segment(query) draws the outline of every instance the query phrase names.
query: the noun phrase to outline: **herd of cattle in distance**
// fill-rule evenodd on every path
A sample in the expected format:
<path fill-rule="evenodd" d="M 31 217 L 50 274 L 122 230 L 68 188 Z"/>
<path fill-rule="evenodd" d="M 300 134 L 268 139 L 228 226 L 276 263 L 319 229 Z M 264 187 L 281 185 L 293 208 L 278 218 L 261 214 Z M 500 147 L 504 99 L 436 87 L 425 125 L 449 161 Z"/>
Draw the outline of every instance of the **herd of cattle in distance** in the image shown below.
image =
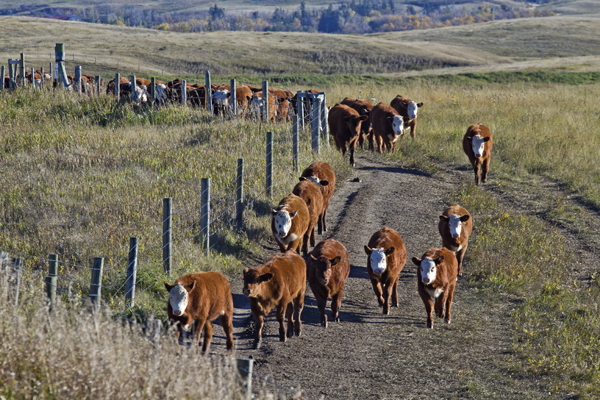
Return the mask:
<path fill-rule="evenodd" d="M 243 269 L 243 294 L 250 299 L 250 307 L 255 323 L 255 349 L 261 345 L 264 318 L 275 308 L 280 342 L 302 333 L 301 313 L 303 308 L 307 281 L 316 299 L 322 327 L 328 327 L 326 303 L 331 298 L 331 320 L 338 321 L 345 283 L 350 273 L 349 255 L 343 244 L 331 237 L 316 244 L 316 235 L 327 231 L 326 217 L 330 201 L 335 189 L 336 175 L 331 166 L 324 162 L 315 162 L 304 170 L 292 192 L 281 200 L 276 208 L 271 210 L 271 231 L 281 251 L 260 267 Z M 451 308 L 457 277 L 462 274 L 464 257 L 473 226 L 472 217 L 466 209 L 458 205 L 445 208 L 439 217 L 438 229 L 442 240 L 442 247 L 429 249 L 419 257 L 412 257 L 412 261 L 417 267 L 418 292 L 424 304 L 427 315 L 427 328 L 433 328 L 433 313 L 447 323 L 451 323 Z M 372 149 L 393 151 L 397 139 L 403 135 L 405 127 L 409 126 L 414 140 L 416 131 L 417 109 L 423 105 L 397 95 L 391 106 L 384 103 L 374 105 L 364 100 L 347 98 L 331 108 L 328 116 L 331 132 L 339 149 L 345 153 L 350 146 L 350 161 L 354 165 L 354 151 L 358 143 L 363 144 L 368 137 Z M 219 317 L 227 338 L 226 345 L 228 350 L 233 351 L 233 300 L 228 280 L 218 272 L 199 272 L 182 276 L 172 285 L 164 282 L 169 298 L 167 309 L 170 322 L 178 325 L 178 339 L 183 330 L 196 333 L 195 344 L 199 348 L 201 332 L 205 331 L 202 352 L 208 352 L 213 332 L 212 321 Z M 385 226 L 373 234 L 365 247 L 367 272 L 382 313 L 388 315 L 391 307 L 398 307 L 398 280 L 407 258 L 407 250 L 399 233 Z M 472 124 L 463 137 L 463 149 L 474 168 L 476 185 L 487 180 L 493 139 L 490 131 L 484 124 Z"/>

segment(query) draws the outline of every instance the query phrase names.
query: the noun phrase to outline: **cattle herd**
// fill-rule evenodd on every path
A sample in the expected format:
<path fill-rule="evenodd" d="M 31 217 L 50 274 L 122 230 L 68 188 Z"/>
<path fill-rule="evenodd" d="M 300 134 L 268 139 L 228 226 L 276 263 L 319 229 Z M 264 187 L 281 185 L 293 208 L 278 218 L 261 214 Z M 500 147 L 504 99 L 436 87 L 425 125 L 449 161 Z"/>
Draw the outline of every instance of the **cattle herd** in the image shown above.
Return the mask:
<path fill-rule="evenodd" d="M 303 171 L 298 184 L 271 211 L 271 228 L 273 236 L 281 251 L 260 267 L 243 269 L 243 294 L 249 298 L 251 311 L 255 322 L 255 349 L 261 345 L 264 318 L 275 308 L 280 341 L 302 333 L 301 317 L 307 282 L 316 299 L 322 327 L 328 327 L 327 300 L 331 299 L 331 320 L 338 321 L 345 283 L 350 273 L 349 255 L 343 244 L 331 237 L 316 244 L 316 235 L 327 231 L 326 215 L 335 188 L 336 176 L 332 167 L 324 162 L 315 162 Z M 428 328 L 433 328 L 433 312 L 447 323 L 451 323 L 451 306 L 457 278 L 462 275 L 464 257 L 473 225 L 472 218 L 468 211 L 458 204 L 444 209 L 439 217 L 438 229 L 442 240 L 442 247 L 429 249 L 419 257 L 412 257 L 412 261 L 417 267 L 418 292 L 426 308 Z M 372 149 L 393 151 L 398 138 L 403 136 L 405 128 L 410 127 L 413 140 L 416 135 L 417 109 L 423 105 L 398 95 L 390 105 L 380 103 L 376 105 L 361 99 L 345 98 L 341 104 L 335 104 L 329 111 L 330 132 L 339 150 L 344 154 L 350 147 L 350 162 L 354 165 L 354 152 L 358 144 L 362 146 L 367 139 Z M 212 321 L 219 317 L 227 338 L 227 350 L 233 350 L 234 345 L 232 337 L 233 302 L 229 282 L 219 272 L 200 272 L 181 276 L 172 286 L 165 282 L 169 297 L 167 309 L 170 322 L 178 325 L 178 335 L 184 330 L 193 330 L 196 335 L 195 343 L 198 349 L 202 330 L 205 336 L 202 351 L 207 352 L 212 336 Z M 385 226 L 373 234 L 364 246 L 368 276 L 383 314 L 389 314 L 390 308 L 399 306 L 397 288 L 400 274 L 407 260 L 407 250 L 399 233 Z M 492 141 L 490 130 L 482 124 L 474 124 L 469 127 L 463 138 L 463 148 L 474 169 L 476 184 L 486 181 L 490 160 Z"/>

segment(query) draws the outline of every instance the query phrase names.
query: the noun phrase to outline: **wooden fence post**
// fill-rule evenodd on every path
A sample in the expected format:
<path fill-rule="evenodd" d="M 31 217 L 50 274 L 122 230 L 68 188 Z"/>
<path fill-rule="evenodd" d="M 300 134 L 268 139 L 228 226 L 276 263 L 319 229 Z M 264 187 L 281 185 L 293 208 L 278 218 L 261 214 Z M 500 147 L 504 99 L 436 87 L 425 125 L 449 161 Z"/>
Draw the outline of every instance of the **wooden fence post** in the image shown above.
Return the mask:
<path fill-rule="evenodd" d="M 210 203 L 210 178 L 201 178 L 201 217 L 200 222 L 201 234 L 200 234 L 202 245 L 205 250 L 207 256 L 209 255 L 210 247 Z"/>
<path fill-rule="evenodd" d="M 120 73 L 116 73 L 115 75 L 115 79 L 114 84 L 115 82 L 114 91 L 114 95 L 117 101 L 121 100 L 120 99 Z"/>
<path fill-rule="evenodd" d="M 4 91 L 5 79 L 5 67 L 3 64 L 0 68 L 0 75 L 1 79 L 0 92 L 2 92 Z"/>
<path fill-rule="evenodd" d="M 300 172 L 299 159 L 299 141 L 298 122 L 299 118 L 296 114 L 293 117 L 293 156 L 294 160 L 295 170 L 298 174 Z"/>
<path fill-rule="evenodd" d="M 55 49 L 55 54 L 57 67 L 58 81 L 62 84 L 64 88 L 69 88 L 69 85 L 65 67 L 65 57 L 64 44 L 61 43 L 57 43 Z"/>
<path fill-rule="evenodd" d="M 165 273 L 171 276 L 172 268 L 172 203 L 172 198 L 168 197 L 163 199 L 163 265 Z"/>
<path fill-rule="evenodd" d="M 319 110 L 321 101 L 319 97 L 315 96 L 312 100 L 313 100 L 312 104 L 313 108 L 312 117 L 312 150 L 319 154 L 320 154 L 320 114 Z"/>
<path fill-rule="evenodd" d="M 212 96 L 211 81 L 210 72 L 207 70 L 205 74 L 205 94 L 206 110 L 210 113 L 212 113 Z"/>
<path fill-rule="evenodd" d="M 19 70 L 20 78 L 20 83 L 21 87 L 25 87 L 26 85 L 25 69 L 24 54 L 22 51 L 20 54 Z"/>
<path fill-rule="evenodd" d="M 230 94 L 231 114 L 232 116 L 236 116 L 237 110 L 236 95 L 236 91 L 237 87 L 235 79 L 231 79 L 230 86 Z"/>
<path fill-rule="evenodd" d="M 304 130 L 304 103 L 303 98 L 304 100 L 305 93 L 301 91 L 297 91 L 297 97 L 296 95 L 297 103 L 297 111 L 299 126 L 299 130 Z"/>
<path fill-rule="evenodd" d="M 53 64 L 51 61 L 49 64 L 49 74 L 51 78 L 50 81 L 50 87 L 52 91 L 54 84 L 54 77 L 53 70 L 54 72 L 57 70 L 53 69 Z"/>
<path fill-rule="evenodd" d="M 138 248 L 139 242 L 138 238 L 132 237 L 130 239 L 130 247 L 128 257 L 128 264 L 126 286 L 126 303 L 127 307 L 133 307 L 134 303 L 136 283 L 137 265 Z"/>
<path fill-rule="evenodd" d="M 182 80 L 181 83 L 181 104 L 184 106 L 186 106 L 187 100 L 187 82 L 186 80 Z"/>
<path fill-rule="evenodd" d="M 32 66 L 31 71 L 31 73 L 32 85 L 34 89 L 38 89 L 37 88 L 35 80 L 35 70 Z"/>
<path fill-rule="evenodd" d="M 45 72 L 43 67 L 41 67 L 40 70 L 40 78 L 41 76 L 40 83 L 40 88 L 43 88 L 45 85 Z"/>
<path fill-rule="evenodd" d="M 269 111 L 268 82 L 267 80 L 263 80 L 262 85 L 263 110 L 262 117 L 263 121 L 268 122 L 269 120 Z"/>
<path fill-rule="evenodd" d="M 236 204 L 236 216 L 237 224 L 241 226 L 243 222 L 243 213 L 244 209 L 243 200 L 243 189 L 244 159 L 242 158 L 238 158 L 237 173 Z"/>
<path fill-rule="evenodd" d="M 21 279 L 21 275 L 23 264 L 23 259 L 19 257 L 15 258 L 12 258 L 12 263 L 14 271 L 15 277 L 15 281 L 14 279 L 15 284 L 14 299 L 14 306 L 18 305 L 20 287 Z"/>
<path fill-rule="evenodd" d="M 267 132 L 266 155 L 266 187 L 267 195 L 270 199 L 272 196 L 272 186 L 273 164 L 273 132 Z"/>
<path fill-rule="evenodd" d="M 156 99 L 156 79 L 155 77 L 151 77 L 150 92 L 151 102 L 150 100 L 151 105 L 155 105 Z"/>
<path fill-rule="evenodd" d="M 74 82 L 75 92 L 82 94 L 82 84 L 81 77 L 82 75 L 81 70 L 81 66 L 76 66 L 75 69 L 75 75 Z"/>
<path fill-rule="evenodd" d="M 136 88 L 136 79 L 135 75 L 132 75 L 130 81 L 130 100 L 136 102 L 140 101 L 140 99 L 138 99 Z"/>
<path fill-rule="evenodd" d="M 103 258 L 97 256 L 94 260 L 93 264 L 89 296 L 93 306 L 95 310 L 99 307 L 101 300 L 102 272 L 103 274 Z"/>
<path fill-rule="evenodd" d="M 324 142 L 325 147 L 329 147 L 329 140 L 328 117 L 328 112 L 326 104 L 326 94 L 322 92 L 321 112 L 320 111 L 321 119 L 321 126 L 322 138 Z"/>
<path fill-rule="evenodd" d="M 14 60 L 8 59 L 9 65 L 9 91 L 12 92 L 16 89 L 16 72 L 18 60 Z"/>
<path fill-rule="evenodd" d="M 55 303 L 56 299 L 57 280 L 58 270 L 58 254 L 50 254 L 49 259 L 49 264 L 48 275 L 46 278 L 46 293 L 50 302 L 51 307 L 53 307 Z"/>
<path fill-rule="evenodd" d="M 95 90 L 98 97 L 100 97 L 102 88 L 101 85 L 101 77 L 100 75 L 96 75 L 95 78 Z"/>
<path fill-rule="evenodd" d="M 249 400 L 252 398 L 252 381 L 253 365 L 254 359 L 237 359 L 237 365 L 238 371 L 242 380 L 242 386 L 246 394 L 246 399 Z"/>

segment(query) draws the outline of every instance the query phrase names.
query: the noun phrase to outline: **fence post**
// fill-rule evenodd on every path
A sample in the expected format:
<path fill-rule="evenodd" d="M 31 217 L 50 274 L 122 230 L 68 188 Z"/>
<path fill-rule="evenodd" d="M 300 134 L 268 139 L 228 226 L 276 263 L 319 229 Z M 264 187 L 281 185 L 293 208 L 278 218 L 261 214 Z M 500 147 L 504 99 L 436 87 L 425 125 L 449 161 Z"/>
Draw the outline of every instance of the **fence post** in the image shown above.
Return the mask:
<path fill-rule="evenodd" d="M 237 224 L 241 226 L 243 222 L 243 212 L 244 208 L 243 203 L 243 185 L 244 163 L 244 158 L 238 158 L 237 171 L 237 179 L 236 198 L 237 196 L 236 203 L 236 216 Z"/>
<path fill-rule="evenodd" d="M 56 72 L 55 68 L 53 71 L 53 64 L 51 61 L 49 64 L 49 74 L 51 78 L 50 81 L 50 86 L 51 90 L 53 89 L 54 81 L 54 74 Z M 54 73 L 53 72 L 54 70 Z"/>
<path fill-rule="evenodd" d="M 210 225 L 209 227 L 210 219 L 210 178 L 201 178 L 201 218 L 200 222 L 201 228 L 201 241 L 202 245 L 205 250 L 207 256 L 209 255 L 210 245 Z"/>
<path fill-rule="evenodd" d="M 136 79 L 135 75 L 132 75 L 130 81 L 130 99 L 135 102 L 139 101 L 137 94 L 136 87 Z"/>
<path fill-rule="evenodd" d="M 31 73 L 32 85 L 34 89 L 37 89 L 35 81 L 35 71 L 33 67 L 31 69 Z"/>
<path fill-rule="evenodd" d="M 212 96 L 211 81 L 210 72 L 207 70 L 205 74 L 205 96 L 206 110 L 210 113 L 212 113 Z"/>
<path fill-rule="evenodd" d="M 262 86 L 263 111 L 262 116 L 263 121 L 268 122 L 269 120 L 269 102 L 268 93 L 269 95 L 268 88 L 268 81 L 263 79 Z"/>
<path fill-rule="evenodd" d="M 187 98 L 187 82 L 186 80 L 182 80 L 181 83 L 181 104 L 184 106 L 186 106 Z"/>
<path fill-rule="evenodd" d="M 24 54 L 22 51 L 20 54 L 19 70 L 20 69 L 19 73 L 20 75 L 21 81 L 20 83 L 23 88 L 26 84 L 25 71 Z"/>
<path fill-rule="evenodd" d="M 231 114 L 232 116 L 236 116 L 237 110 L 236 95 L 236 91 L 237 87 L 235 79 L 231 79 L 230 86 L 230 94 Z"/>
<path fill-rule="evenodd" d="M 115 82 L 114 93 L 115 97 L 118 102 L 120 99 L 120 73 L 116 73 L 115 75 L 115 79 L 114 84 Z"/>
<path fill-rule="evenodd" d="M 19 294 L 21 277 L 21 273 L 23 264 L 23 259 L 19 257 L 12 259 L 12 262 L 15 274 L 16 274 L 15 283 L 14 302 L 14 306 L 18 306 Z"/>
<path fill-rule="evenodd" d="M 297 107 L 297 112 L 299 125 L 299 129 L 302 130 L 304 129 L 304 106 L 303 102 L 304 92 L 300 91 L 297 91 L 296 101 Z"/>
<path fill-rule="evenodd" d="M 242 380 L 242 387 L 244 388 L 246 395 L 246 399 L 249 400 L 252 398 L 252 383 L 253 363 L 254 359 L 237 359 L 237 365 L 238 371 Z"/>
<path fill-rule="evenodd" d="M 165 273 L 171 276 L 172 256 L 172 198 L 168 197 L 163 199 L 163 265 Z"/>
<path fill-rule="evenodd" d="M 69 85 L 65 67 L 65 57 L 64 44 L 58 42 L 55 47 L 55 55 L 57 67 L 58 80 L 65 88 L 69 88 Z"/>
<path fill-rule="evenodd" d="M 15 82 L 16 76 L 15 69 L 16 71 L 16 64 L 13 62 L 17 60 L 10 60 L 9 58 L 9 66 L 8 64 L 9 72 L 9 91 L 12 92 L 15 90 L 15 86 L 16 86 Z"/>
<path fill-rule="evenodd" d="M 292 121 L 293 119 L 293 155 L 295 167 L 295 171 L 298 173 L 300 172 L 299 159 L 299 142 L 298 121 L 299 119 L 297 115 L 294 115 Z"/>
<path fill-rule="evenodd" d="M 46 293 L 50 302 L 51 307 L 53 307 L 55 303 L 56 299 L 57 280 L 58 270 L 58 263 L 57 265 L 58 258 L 58 254 L 50 254 L 49 259 L 49 266 L 48 275 L 46 278 Z"/>
<path fill-rule="evenodd" d="M 266 187 L 267 195 L 270 199 L 272 196 L 272 185 L 273 163 L 273 132 L 267 132 L 266 155 Z"/>
<path fill-rule="evenodd" d="M 75 83 L 74 81 L 75 91 L 78 93 L 82 93 L 81 70 L 81 66 L 76 66 L 75 69 Z"/>
<path fill-rule="evenodd" d="M 322 136 L 324 143 L 326 147 L 329 147 L 329 141 L 328 118 L 328 112 L 326 104 L 326 97 L 325 93 L 323 93 L 323 97 L 321 105 L 321 124 Z"/>
<path fill-rule="evenodd" d="M 150 92 L 151 101 L 151 105 L 154 105 L 156 101 L 156 81 L 155 77 L 151 77 Z"/>
<path fill-rule="evenodd" d="M 43 88 L 45 85 L 45 76 L 44 69 L 42 66 L 40 69 L 40 78 L 41 76 L 40 83 L 40 88 Z"/>
<path fill-rule="evenodd" d="M 101 298 L 102 275 L 103 269 L 103 258 L 97 256 L 94 260 L 93 264 L 91 280 L 90 289 L 90 293 L 89 297 L 95 310 L 99 307 Z"/>
<path fill-rule="evenodd" d="M 128 258 L 128 264 L 126 286 L 126 301 L 127 307 L 133 307 L 134 305 L 135 292 L 136 282 L 137 264 L 138 246 L 139 242 L 138 238 L 132 237 L 130 239 L 130 246 Z"/>
<path fill-rule="evenodd" d="M 4 91 L 5 79 L 5 67 L 3 64 L 0 68 L 0 75 L 1 79 L 0 92 L 2 92 Z"/>
<path fill-rule="evenodd" d="M 96 75 L 95 78 L 95 86 L 96 92 L 98 97 L 100 97 L 101 93 L 101 77 L 100 75 Z"/>
<path fill-rule="evenodd" d="M 319 154 L 320 154 L 320 115 L 319 111 L 320 107 L 320 101 L 321 101 L 319 97 L 314 97 L 312 107 L 313 105 L 312 116 L 312 146 L 312 150 Z"/>

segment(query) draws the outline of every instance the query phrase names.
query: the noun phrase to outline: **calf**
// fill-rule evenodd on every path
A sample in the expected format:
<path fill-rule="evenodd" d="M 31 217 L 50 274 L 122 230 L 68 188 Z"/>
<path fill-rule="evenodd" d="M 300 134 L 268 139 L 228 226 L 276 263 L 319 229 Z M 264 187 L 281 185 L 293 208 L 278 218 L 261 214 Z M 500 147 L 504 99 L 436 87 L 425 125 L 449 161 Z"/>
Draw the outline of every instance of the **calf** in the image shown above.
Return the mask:
<path fill-rule="evenodd" d="M 467 210 L 459 205 L 455 205 L 446 208 L 440 216 L 440 220 L 438 226 L 442 241 L 444 247 L 456 253 L 458 265 L 458 275 L 462 276 L 462 270 L 463 258 L 467 248 L 469 237 L 472 231 L 472 220 L 471 216 Z"/>
<path fill-rule="evenodd" d="M 304 200 L 294 194 L 290 194 L 282 199 L 277 208 L 271 210 L 272 217 L 271 226 L 272 232 L 282 252 L 291 249 L 296 250 L 299 254 L 303 243 L 303 238 L 307 231 L 310 221 L 310 217 L 308 209 Z"/>
<path fill-rule="evenodd" d="M 108 94 L 113 94 L 114 96 L 115 90 L 115 80 L 114 78 L 108 82 L 106 92 Z M 126 78 L 121 76 L 119 80 L 120 96 L 123 89 L 122 85 L 126 85 L 130 84 L 130 81 Z M 127 88 L 128 90 L 128 85 Z"/>
<path fill-rule="evenodd" d="M 276 316 L 279 323 L 279 338 L 283 343 L 286 339 L 286 330 L 284 324 L 284 313 L 288 320 L 287 336 L 292 337 L 294 333 L 299 337 L 301 333 L 301 322 L 300 318 L 304 303 L 306 284 L 306 265 L 302 257 L 292 250 L 276 255 L 260 267 L 252 269 L 247 268 L 243 269 L 243 279 L 244 283 L 243 294 L 250 298 L 250 306 L 256 326 L 254 348 L 259 348 L 262 340 L 262 331 L 264 323 L 264 316 L 268 315 L 273 308 L 277 307 Z M 296 317 L 294 321 L 294 312 Z"/>
<path fill-rule="evenodd" d="M 423 102 L 417 103 L 408 98 L 404 97 L 400 95 L 398 95 L 391 101 L 390 105 L 403 117 L 405 129 L 409 127 L 411 128 L 411 135 L 414 140 L 416 136 L 416 131 L 418 112 L 418 108 L 423 107 Z"/>
<path fill-rule="evenodd" d="M 427 320 L 427 327 L 433 329 L 433 322 L 432 311 L 434 308 L 437 318 L 445 318 L 445 322 L 450 324 L 451 320 L 451 308 L 454 291 L 457 279 L 458 265 L 456 258 L 453 252 L 445 248 L 432 248 L 425 253 L 421 258 L 413 257 L 412 261 L 418 268 L 417 272 L 418 284 L 418 292 L 424 304 L 428 315 Z"/>
<path fill-rule="evenodd" d="M 366 100 L 362 99 L 346 97 L 342 100 L 341 104 L 346 105 L 354 109 L 361 115 L 366 115 L 368 117 L 374 105 L 370 102 Z M 367 117 L 367 120 L 363 121 L 361 125 L 361 133 L 358 140 L 358 144 L 363 150 L 365 139 L 369 136 L 370 132 L 370 121 Z"/>
<path fill-rule="evenodd" d="M 367 120 L 368 116 L 360 114 L 355 110 L 347 105 L 337 104 L 329 110 L 328 120 L 330 132 L 334 139 L 337 147 L 344 156 L 350 148 L 350 165 L 355 166 L 355 160 L 354 156 L 361 130 L 362 122 Z"/>
<path fill-rule="evenodd" d="M 319 185 L 311 180 L 304 180 L 297 183 L 292 192 L 292 193 L 301 198 L 306 204 L 309 214 L 309 224 L 306 233 L 304 234 L 302 250 L 306 256 L 308 254 L 309 238 L 310 240 L 310 245 L 314 247 L 316 242 L 315 234 L 315 230 L 322 215 L 323 209 L 323 197 Z"/>
<path fill-rule="evenodd" d="M 378 152 L 383 154 L 383 147 L 391 152 L 395 151 L 395 144 L 399 137 L 403 137 L 404 133 L 404 121 L 403 119 L 394 108 L 382 102 L 380 102 L 372 108 L 369 118 L 371 122 L 372 130 L 372 136 L 370 140 L 373 150 L 375 150 L 375 145 L 372 141 L 376 142 Z"/>
<path fill-rule="evenodd" d="M 331 319 L 335 321 L 339 321 L 339 311 L 341 304 L 345 283 L 350 271 L 349 257 L 346 248 L 339 242 L 333 239 L 328 239 L 319 243 L 310 254 L 308 259 L 307 270 L 309 284 L 317 302 L 320 313 L 321 326 L 327 327 L 328 323 L 327 315 L 325 311 L 327 300 L 331 297 Z"/>
<path fill-rule="evenodd" d="M 255 115 L 259 117 L 263 116 L 263 110 L 264 106 L 263 95 L 262 91 L 260 92 L 253 93 L 253 97 L 247 98 L 249 106 L 250 111 Z M 274 96 L 269 93 L 268 96 L 268 104 L 269 120 L 274 121 L 277 116 L 278 105 L 277 100 Z"/>
<path fill-rule="evenodd" d="M 383 314 L 389 314 L 390 306 L 390 294 L 392 299 L 391 306 L 398 307 L 398 299 L 397 288 L 400 273 L 406 262 L 407 252 L 401 236 L 395 231 L 384 226 L 382 229 L 373 234 L 368 244 L 364 248 L 367 255 L 367 271 L 380 307 L 382 307 Z"/>
<path fill-rule="evenodd" d="M 481 182 L 485 184 L 487 177 L 491 156 L 492 145 L 493 145 L 492 135 L 488 127 L 480 123 L 474 124 L 469 127 L 463 138 L 463 149 L 472 164 L 475 174 L 475 182 L 478 186 L 480 182 L 480 166 L 481 168 Z"/>
<path fill-rule="evenodd" d="M 336 178 L 334 170 L 329 164 L 320 161 L 312 164 L 303 171 L 299 181 L 307 180 L 311 180 L 319 185 L 323 198 L 323 209 L 322 214 L 318 222 L 318 233 L 321 234 L 327 231 L 326 221 L 326 217 L 330 201 L 335 189 Z"/>
<path fill-rule="evenodd" d="M 201 352 L 207 354 L 213 334 L 212 322 L 218 317 L 225 333 L 227 350 L 233 351 L 234 347 L 232 319 L 233 319 L 233 301 L 229 281 L 219 272 L 213 271 L 211 272 L 201 272 L 184 275 L 178 278 L 172 286 L 164 281 L 165 288 L 169 294 L 169 300 L 167 309 L 169 321 L 178 324 L 178 330 L 177 337 L 180 337 L 182 330 L 191 331 L 197 335 L 195 347 L 199 348 L 201 333 L 204 329 L 204 341 Z"/>

